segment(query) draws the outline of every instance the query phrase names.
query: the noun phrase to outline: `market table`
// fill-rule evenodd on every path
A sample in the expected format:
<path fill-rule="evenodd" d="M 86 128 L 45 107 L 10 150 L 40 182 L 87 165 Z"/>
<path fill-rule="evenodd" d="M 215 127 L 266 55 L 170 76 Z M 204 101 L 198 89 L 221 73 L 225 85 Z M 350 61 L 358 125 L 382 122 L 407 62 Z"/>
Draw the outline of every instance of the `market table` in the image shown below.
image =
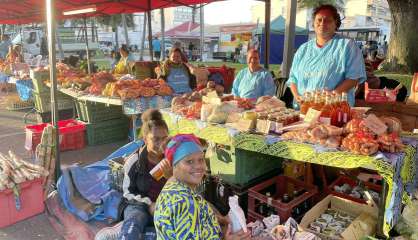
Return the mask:
<path fill-rule="evenodd" d="M 215 143 L 233 146 L 233 147 L 298 161 L 334 167 L 351 169 L 354 168 L 364 168 L 376 170 L 385 180 L 379 210 L 379 224 L 383 229 L 383 233 L 388 236 L 389 231 L 397 222 L 400 216 L 402 201 L 409 201 L 404 190 L 408 184 L 412 184 L 414 181 L 417 153 L 418 139 L 411 137 L 402 139 L 408 144 L 404 152 L 395 154 L 387 153 L 379 153 L 373 156 L 364 156 L 308 144 L 284 141 L 278 135 L 267 135 L 267 136 L 241 132 L 223 125 L 215 125 L 197 120 L 187 119 L 177 114 L 173 113 L 168 109 L 162 109 L 162 113 L 172 135 L 179 133 L 192 133 L 202 139 Z M 385 191 L 386 187 L 387 182 L 387 191 Z"/>

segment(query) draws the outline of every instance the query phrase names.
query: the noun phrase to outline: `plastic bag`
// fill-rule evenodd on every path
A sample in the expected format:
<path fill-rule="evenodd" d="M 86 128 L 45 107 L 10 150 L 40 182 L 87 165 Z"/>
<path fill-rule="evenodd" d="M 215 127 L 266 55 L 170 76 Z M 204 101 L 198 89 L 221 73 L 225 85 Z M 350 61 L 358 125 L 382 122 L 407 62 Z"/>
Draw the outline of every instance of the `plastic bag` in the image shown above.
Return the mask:
<path fill-rule="evenodd" d="M 228 214 L 228 216 L 231 222 L 232 233 L 235 233 L 241 230 L 245 232 L 247 232 L 246 220 L 244 212 L 238 203 L 238 196 L 234 195 L 235 196 L 229 197 L 229 202 L 230 210 Z"/>
<path fill-rule="evenodd" d="M 209 104 L 203 104 L 201 110 L 201 121 L 207 121 L 209 116 L 210 116 L 214 107 L 213 105 Z"/>

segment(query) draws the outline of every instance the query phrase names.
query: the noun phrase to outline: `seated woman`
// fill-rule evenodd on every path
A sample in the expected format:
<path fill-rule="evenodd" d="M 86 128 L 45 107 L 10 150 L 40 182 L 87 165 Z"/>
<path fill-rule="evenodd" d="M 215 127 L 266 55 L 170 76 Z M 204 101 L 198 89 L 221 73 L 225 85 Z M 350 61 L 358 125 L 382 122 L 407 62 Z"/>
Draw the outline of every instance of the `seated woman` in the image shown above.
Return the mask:
<path fill-rule="evenodd" d="M 158 77 L 164 79 L 173 90 L 175 94 L 180 94 L 187 93 L 192 91 L 192 89 L 196 88 L 196 84 L 194 76 L 190 72 L 189 68 L 186 64 L 182 59 L 183 54 L 179 48 L 172 48 L 169 54 L 169 59 L 162 63 L 161 67 L 157 69 L 157 73 Z"/>
<path fill-rule="evenodd" d="M 9 51 L 6 57 L 6 60 L 11 63 L 23 63 L 24 61 L 23 56 L 21 53 L 21 45 L 17 44 L 19 45 L 9 46 Z"/>
<path fill-rule="evenodd" d="M 206 171 L 206 165 L 202 148 L 198 139 L 193 134 L 179 134 L 172 138 L 165 151 L 165 155 L 173 167 L 173 176 L 169 179 L 158 197 L 154 217 L 154 222 L 157 234 L 157 239 L 175 239 L 179 240 L 194 239 L 231 239 L 249 239 L 250 233 L 239 232 L 232 234 L 229 227 L 225 233 L 222 232 L 218 219 L 214 211 L 206 200 L 200 195 L 196 191 L 197 186 L 201 183 Z"/>
<path fill-rule="evenodd" d="M 123 199 L 119 207 L 119 211 L 123 214 L 124 221 L 113 227 L 102 229 L 96 236 L 95 240 L 110 239 L 114 239 L 118 236 L 119 239 L 143 239 L 145 234 L 146 227 L 152 224 L 155 206 L 155 202 L 166 181 L 163 179 L 156 181 L 149 172 L 162 160 L 162 168 L 166 180 L 172 176 L 172 169 L 167 160 L 163 160 L 163 150 L 168 138 L 168 128 L 159 111 L 155 109 L 150 109 L 142 114 L 142 134 L 145 145 L 127 159 L 124 166 L 123 193 Z"/>
<path fill-rule="evenodd" d="M 374 89 L 383 89 L 385 88 L 392 89 L 396 88 L 399 84 L 399 82 L 393 79 L 391 79 L 384 77 L 377 77 L 374 73 L 374 69 L 373 63 L 367 60 L 365 60 L 365 64 L 367 76 L 366 82 L 368 83 L 369 88 Z M 408 89 L 404 86 L 403 85 L 398 91 L 398 93 L 396 97 L 396 101 L 400 102 L 404 102 L 407 96 Z M 364 88 L 365 90 L 365 83 L 362 83 L 357 87 L 356 92 L 356 99 L 364 99 L 365 97 Z"/>
<path fill-rule="evenodd" d="M 118 74 L 127 74 L 131 72 L 129 64 L 134 62 L 133 56 L 130 54 L 128 49 L 126 45 L 124 43 L 120 48 L 119 50 L 120 54 L 121 57 L 119 61 L 116 65 L 114 71 L 113 69 L 113 73 Z"/>

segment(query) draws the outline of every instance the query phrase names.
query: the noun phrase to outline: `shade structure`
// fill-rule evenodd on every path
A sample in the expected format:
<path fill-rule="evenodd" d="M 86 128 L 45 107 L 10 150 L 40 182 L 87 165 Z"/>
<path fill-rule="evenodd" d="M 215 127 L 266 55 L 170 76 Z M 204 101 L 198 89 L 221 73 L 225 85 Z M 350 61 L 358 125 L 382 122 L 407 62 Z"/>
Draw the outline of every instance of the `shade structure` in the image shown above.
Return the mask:
<path fill-rule="evenodd" d="M 126 13 L 131 13 L 151 11 L 151 10 L 178 6 L 184 6 L 209 3 L 211 2 L 222 1 L 220 0 L 56 0 L 55 3 L 56 11 L 55 9 L 57 19 L 78 18 L 81 16 L 77 15 L 64 16 L 63 12 L 67 11 L 81 9 L 91 6 L 96 8 L 95 12 L 83 14 L 83 16 L 88 17 Z M 0 0 L 0 24 L 25 24 L 35 22 L 45 22 L 45 0 Z"/>

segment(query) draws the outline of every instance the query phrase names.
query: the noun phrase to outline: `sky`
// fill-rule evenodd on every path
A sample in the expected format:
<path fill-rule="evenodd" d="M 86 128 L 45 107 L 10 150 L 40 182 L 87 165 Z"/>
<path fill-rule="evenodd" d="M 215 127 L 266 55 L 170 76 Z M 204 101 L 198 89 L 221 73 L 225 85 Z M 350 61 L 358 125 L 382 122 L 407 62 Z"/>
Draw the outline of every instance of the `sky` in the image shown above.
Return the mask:
<path fill-rule="evenodd" d="M 220 24 L 228 23 L 251 22 L 251 6 L 256 4 L 260 4 L 260 2 L 253 0 L 230 0 L 228 1 L 224 1 L 211 3 L 206 6 L 204 11 L 205 19 L 205 24 Z"/>

